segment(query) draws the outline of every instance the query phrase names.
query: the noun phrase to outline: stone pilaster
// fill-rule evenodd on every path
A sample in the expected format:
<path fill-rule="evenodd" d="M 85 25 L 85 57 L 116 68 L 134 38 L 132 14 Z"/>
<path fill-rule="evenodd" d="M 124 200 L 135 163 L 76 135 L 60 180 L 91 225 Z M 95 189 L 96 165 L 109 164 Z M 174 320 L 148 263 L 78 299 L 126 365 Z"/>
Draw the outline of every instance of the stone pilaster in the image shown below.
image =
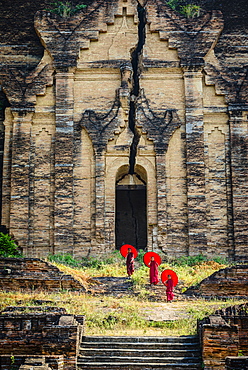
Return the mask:
<path fill-rule="evenodd" d="M 247 234 L 248 222 L 247 210 L 248 204 L 247 192 L 248 188 L 248 170 L 247 165 L 248 161 L 247 148 L 248 137 L 247 128 L 247 122 L 248 107 L 241 104 L 229 104 L 229 109 L 230 145 L 230 161 L 231 177 L 232 203 L 230 208 L 229 206 L 229 223 L 234 229 L 230 228 L 233 234 L 233 238 L 235 242 L 233 254 L 237 260 L 247 260 L 247 246 L 248 238 Z"/>
<path fill-rule="evenodd" d="M 4 144 L 3 163 L 2 196 L 2 211 L 1 224 L 6 226 L 7 229 L 9 229 L 10 221 L 10 203 L 11 187 L 10 189 L 11 181 L 11 159 L 12 147 L 11 147 L 13 131 L 13 116 L 10 108 L 6 108 L 5 112 L 4 129 Z"/>
<path fill-rule="evenodd" d="M 206 228 L 207 226 L 206 215 L 205 182 L 204 146 L 204 133 L 203 110 L 203 98 L 202 93 L 203 89 L 202 82 L 203 77 L 202 72 L 202 65 L 186 65 L 188 64 L 184 65 L 183 64 L 185 92 L 185 98 L 186 146 L 187 185 L 188 191 L 188 224 L 189 246 L 189 255 L 198 254 L 200 249 L 203 253 L 207 247 Z"/>
<path fill-rule="evenodd" d="M 31 137 L 32 121 L 34 112 L 31 108 L 28 110 L 16 108 L 12 110 L 13 118 L 12 154 L 11 171 L 11 182 L 10 189 L 11 187 L 10 204 L 10 222 L 9 226 L 12 234 L 18 236 L 18 240 L 25 254 L 32 254 L 32 240 L 30 240 L 30 223 L 31 221 L 30 214 L 32 199 L 30 192 L 30 153 Z"/>
<path fill-rule="evenodd" d="M 105 221 L 104 223 L 105 217 L 105 154 L 102 150 L 96 151 L 95 158 L 95 213 L 95 230 L 96 244 L 98 248 L 105 243 Z"/>
<path fill-rule="evenodd" d="M 156 157 L 157 183 L 157 209 L 158 231 L 158 247 L 162 249 L 162 250 L 166 250 L 165 246 L 166 246 L 167 222 L 167 218 L 166 183 L 166 162 L 165 157 L 166 149 L 165 145 L 161 145 L 157 147 L 155 145 Z"/>
<path fill-rule="evenodd" d="M 55 254 L 66 250 L 69 253 L 73 254 L 73 221 L 74 217 L 73 198 L 73 153 L 74 147 L 73 143 L 74 139 L 73 114 L 74 98 L 73 93 L 74 73 L 73 69 L 56 70 L 56 121 L 55 144 L 55 181 L 54 224 L 54 234 Z"/>

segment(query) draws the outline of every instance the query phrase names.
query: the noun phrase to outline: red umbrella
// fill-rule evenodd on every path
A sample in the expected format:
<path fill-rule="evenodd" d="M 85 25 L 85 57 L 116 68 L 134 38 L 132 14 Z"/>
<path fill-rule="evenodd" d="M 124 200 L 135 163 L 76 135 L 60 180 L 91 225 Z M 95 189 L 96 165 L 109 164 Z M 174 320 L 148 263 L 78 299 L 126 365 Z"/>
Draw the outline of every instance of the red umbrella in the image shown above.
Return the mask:
<path fill-rule="evenodd" d="M 138 256 L 138 252 L 135 247 L 131 246 L 133 245 L 126 244 L 124 245 L 120 248 L 120 252 L 123 257 L 126 258 L 126 257 L 128 253 L 128 249 L 130 248 L 134 255 L 134 259 L 135 258 Z"/>
<path fill-rule="evenodd" d="M 162 261 L 160 256 L 157 253 L 153 252 L 147 252 L 143 257 L 143 262 L 147 267 L 151 260 L 151 257 L 154 257 L 154 259 L 158 264 L 159 265 L 160 265 Z"/>
<path fill-rule="evenodd" d="M 178 283 L 178 278 L 177 274 L 172 270 L 169 269 L 165 270 L 164 270 L 161 275 L 161 280 L 164 285 L 168 278 L 168 275 L 170 275 L 173 281 L 173 285 L 176 286 Z"/>

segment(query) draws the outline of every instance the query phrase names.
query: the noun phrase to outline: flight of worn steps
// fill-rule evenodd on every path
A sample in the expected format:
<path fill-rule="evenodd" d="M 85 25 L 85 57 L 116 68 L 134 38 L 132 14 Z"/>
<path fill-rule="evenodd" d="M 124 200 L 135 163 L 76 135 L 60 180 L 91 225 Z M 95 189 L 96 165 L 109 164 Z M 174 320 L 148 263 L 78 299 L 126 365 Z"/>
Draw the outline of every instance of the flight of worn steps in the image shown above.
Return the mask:
<path fill-rule="evenodd" d="M 83 337 L 77 363 L 78 369 L 99 370 L 103 369 L 108 370 L 112 369 L 133 370 L 150 370 L 154 369 L 181 370 L 187 369 L 191 370 L 202 369 L 202 364 L 199 341 L 197 336 L 167 337 L 105 337 L 96 336 L 92 337 Z"/>

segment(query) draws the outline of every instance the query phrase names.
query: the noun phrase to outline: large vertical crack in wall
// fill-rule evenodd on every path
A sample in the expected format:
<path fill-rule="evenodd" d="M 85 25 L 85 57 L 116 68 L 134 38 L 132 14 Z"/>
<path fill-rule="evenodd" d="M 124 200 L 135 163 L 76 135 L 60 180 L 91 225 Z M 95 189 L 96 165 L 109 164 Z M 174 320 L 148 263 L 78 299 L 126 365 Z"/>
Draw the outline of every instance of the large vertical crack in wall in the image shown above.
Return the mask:
<path fill-rule="evenodd" d="M 141 69 L 142 57 L 143 48 L 145 41 L 146 12 L 145 8 L 137 1 L 137 9 L 139 21 L 138 30 L 138 42 L 136 47 L 131 53 L 131 60 L 133 71 L 133 84 L 131 94 L 130 104 L 129 119 L 129 129 L 133 132 L 134 136 L 130 149 L 129 166 L 129 174 L 133 175 L 135 167 L 137 148 L 141 135 L 137 127 L 136 122 L 136 102 L 140 92 L 140 86 L 139 81 Z"/>

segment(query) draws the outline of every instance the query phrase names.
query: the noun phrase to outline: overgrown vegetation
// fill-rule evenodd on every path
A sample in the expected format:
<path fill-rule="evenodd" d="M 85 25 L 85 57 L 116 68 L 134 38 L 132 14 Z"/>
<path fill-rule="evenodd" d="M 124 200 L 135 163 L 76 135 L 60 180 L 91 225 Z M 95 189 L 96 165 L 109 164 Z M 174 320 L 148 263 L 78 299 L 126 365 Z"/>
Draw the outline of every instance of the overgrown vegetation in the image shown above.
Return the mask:
<path fill-rule="evenodd" d="M 46 10 L 52 13 L 58 14 L 60 16 L 64 18 L 70 17 L 73 15 L 86 7 L 86 5 L 84 4 L 73 5 L 72 1 L 55 1 L 50 4 L 51 8 L 47 9 Z"/>
<path fill-rule="evenodd" d="M 5 257 L 22 257 L 22 255 L 17 245 L 13 239 L 7 234 L 0 232 L 0 256 Z"/>
<path fill-rule="evenodd" d="M 214 300 L 208 301 L 199 299 L 187 301 L 174 300 L 171 306 L 164 302 L 151 301 L 148 297 L 149 270 L 143 263 L 144 252 L 140 251 L 135 263 L 135 272 L 132 278 L 135 294 L 124 295 L 120 297 L 115 297 L 107 295 L 96 296 L 86 292 L 96 284 L 95 276 L 126 276 L 125 260 L 120 254 L 118 250 L 103 258 L 86 258 L 76 259 L 69 254 L 48 255 L 48 260 L 57 266 L 66 274 L 71 274 L 85 286 L 86 293 L 68 292 L 64 291 L 56 293 L 35 292 L 27 293 L 0 292 L 0 311 L 9 305 L 20 306 L 34 306 L 43 302 L 45 306 L 55 306 L 65 308 L 68 313 L 77 315 L 86 315 L 86 335 L 133 335 L 164 336 L 191 335 L 196 333 L 197 319 L 201 319 L 221 308 L 244 302 L 230 300 L 224 301 Z M 227 262 L 217 257 L 210 261 L 204 256 L 200 254 L 196 256 L 182 257 L 161 264 L 159 268 L 160 272 L 168 268 L 173 269 L 178 275 L 181 290 L 198 283 L 203 279 L 220 269 L 228 266 Z M 171 310 L 172 305 L 175 311 L 181 313 L 181 317 L 174 320 L 150 320 L 150 313 Z"/>
<path fill-rule="evenodd" d="M 167 5 L 172 9 L 176 11 L 185 16 L 185 17 L 190 19 L 195 18 L 200 16 L 201 10 L 200 6 L 196 5 L 197 4 L 188 3 L 188 1 L 182 0 L 166 0 Z"/>
<path fill-rule="evenodd" d="M 75 259 L 69 254 L 65 254 L 49 255 L 48 258 L 49 261 L 56 264 L 60 269 L 65 265 L 69 268 L 73 268 L 74 276 L 78 274 L 82 279 L 82 273 L 85 278 L 86 279 L 103 276 L 122 277 L 127 276 L 126 273 L 125 259 L 120 255 L 119 251 L 114 251 L 113 253 L 105 257 L 98 258 L 92 257 L 85 257 L 81 259 Z M 192 285 L 195 285 L 219 269 L 227 267 L 229 263 L 224 259 L 217 256 L 210 260 L 205 256 L 200 254 L 195 256 L 182 257 L 165 262 L 162 263 L 159 267 L 160 274 L 164 269 L 173 269 L 178 275 L 180 284 L 180 288 L 182 292 Z M 148 282 L 149 270 L 143 263 L 143 256 L 145 252 L 139 250 L 139 254 L 135 261 L 135 271 L 131 278 L 134 286 L 135 291 L 141 298 L 145 298 L 147 294 L 145 287 Z"/>
<path fill-rule="evenodd" d="M 192 335 L 196 333 L 197 319 L 201 319 L 213 313 L 218 309 L 230 306 L 236 304 L 245 303 L 242 301 L 235 301 L 229 300 L 224 302 L 216 300 L 208 301 L 203 300 L 187 301 L 179 301 L 172 304 L 175 310 L 182 313 L 182 318 L 176 320 L 164 321 L 150 320 L 150 313 L 155 311 L 168 310 L 173 309 L 167 303 L 161 302 L 151 302 L 147 300 L 141 300 L 136 297 L 123 297 L 119 298 L 107 296 L 98 297 L 87 294 L 81 294 L 66 292 L 56 293 L 34 292 L 29 294 L 16 292 L 6 292 L 0 291 L 0 311 L 9 306 L 26 306 L 28 311 L 29 306 L 39 305 L 43 302 L 44 307 L 51 306 L 65 308 L 69 314 L 80 315 L 85 315 L 86 320 L 85 335 L 130 335 L 138 336 L 142 335 L 153 336 L 167 336 Z"/>

